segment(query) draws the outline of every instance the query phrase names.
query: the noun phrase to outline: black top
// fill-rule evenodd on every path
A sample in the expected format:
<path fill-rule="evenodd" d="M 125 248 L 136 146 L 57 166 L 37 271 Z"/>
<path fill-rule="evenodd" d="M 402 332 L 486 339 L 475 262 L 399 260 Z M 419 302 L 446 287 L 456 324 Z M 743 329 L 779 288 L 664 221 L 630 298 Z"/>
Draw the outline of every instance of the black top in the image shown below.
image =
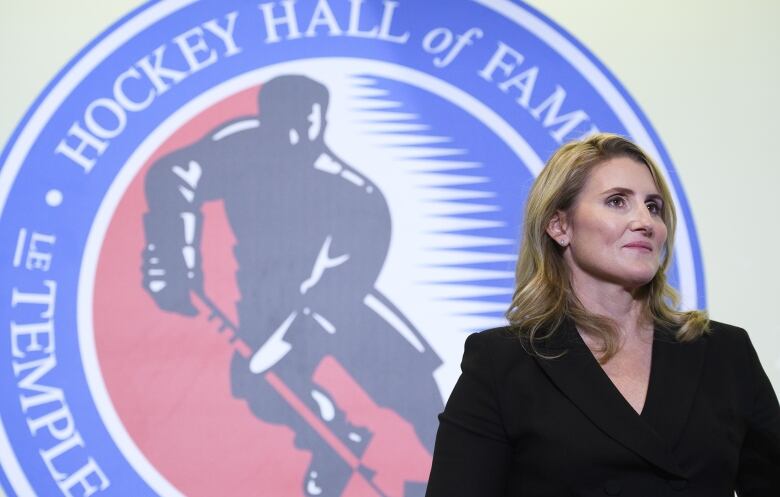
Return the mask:
<path fill-rule="evenodd" d="M 566 321 L 540 350 L 547 355 L 568 351 L 558 359 L 545 359 L 528 354 L 515 334 L 503 327 L 472 335 L 466 341 L 461 375 L 441 415 L 427 497 L 543 497 L 623 495 L 633 497 L 683 496 L 732 497 L 735 489 L 741 497 L 780 497 L 780 405 L 745 330 L 711 321 L 712 332 L 691 343 L 676 343 L 669 332 L 656 328 L 647 398 L 641 416 L 624 399 L 581 339 L 572 321 Z"/>

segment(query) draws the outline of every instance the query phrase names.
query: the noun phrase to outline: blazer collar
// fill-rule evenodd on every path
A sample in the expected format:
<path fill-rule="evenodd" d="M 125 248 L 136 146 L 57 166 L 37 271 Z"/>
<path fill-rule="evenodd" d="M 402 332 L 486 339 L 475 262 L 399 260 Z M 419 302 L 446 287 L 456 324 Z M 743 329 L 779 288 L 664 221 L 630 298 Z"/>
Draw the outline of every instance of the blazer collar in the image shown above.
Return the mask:
<path fill-rule="evenodd" d="M 611 381 L 580 337 L 572 320 L 568 319 L 537 349 L 545 355 L 562 355 L 554 359 L 535 358 L 546 374 L 567 397 L 597 426 L 609 436 L 654 465 L 675 476 L 685 477 L 672 452 L 687 420 L 703 364 L 706 341 L 702 340 L 684 344 L 676 342 L 669 331 L 657 328 L 655 332 L 650 380 L 646 402 L 641 416 L 630 406 Z"/>
<path fill-rule="evenodd" d="M 672 330 L 656 329 L 649 387 L 642 416 L 668 444 L 674 450 L 682 435 L 690 414 L 704 368 L 705 356 L 708 341 L 704 337 L 692 342 L 682 343 L 675 341 Z"/>

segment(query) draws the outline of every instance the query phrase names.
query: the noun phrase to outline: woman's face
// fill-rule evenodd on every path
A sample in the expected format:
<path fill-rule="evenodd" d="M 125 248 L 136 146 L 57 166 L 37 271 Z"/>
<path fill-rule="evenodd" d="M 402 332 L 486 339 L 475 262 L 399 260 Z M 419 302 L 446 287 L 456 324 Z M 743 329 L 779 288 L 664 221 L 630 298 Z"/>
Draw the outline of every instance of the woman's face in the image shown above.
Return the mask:
<path fill-rule="evenodd" d="M 658 271 L 667 234 L 667 229 L 662 218 L 663 201 L 647 166 L 627 157 L 618 157 L 595 166 L 569 212 L 561 214 L 561 236 L 554 236 L 558 241 L 562 235 L 567 243 L 564 258 L 577 284 L 588 284 L 604 282 L 620 285 L 628 289 L 635 289 L 649 283 Z"/>

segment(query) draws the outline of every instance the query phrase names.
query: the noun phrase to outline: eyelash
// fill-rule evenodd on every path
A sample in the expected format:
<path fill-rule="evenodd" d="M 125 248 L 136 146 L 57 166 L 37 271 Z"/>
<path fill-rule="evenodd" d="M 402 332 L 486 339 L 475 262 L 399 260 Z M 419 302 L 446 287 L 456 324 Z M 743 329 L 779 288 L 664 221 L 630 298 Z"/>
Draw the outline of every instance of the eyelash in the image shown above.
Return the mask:
<path fill-rule="evenodd" d="M 607 199 L 607 205 L 614 207 L 622 207 L 625 205 L 626 201 L 625 197 L 621 196 L 614 196 Z M 645 204 L 652 215 L 661 215 L 662 211 L 662 206 L 656 201 L 649 201 Z M 618 204 L 617 202 L 621 202 Z"/>

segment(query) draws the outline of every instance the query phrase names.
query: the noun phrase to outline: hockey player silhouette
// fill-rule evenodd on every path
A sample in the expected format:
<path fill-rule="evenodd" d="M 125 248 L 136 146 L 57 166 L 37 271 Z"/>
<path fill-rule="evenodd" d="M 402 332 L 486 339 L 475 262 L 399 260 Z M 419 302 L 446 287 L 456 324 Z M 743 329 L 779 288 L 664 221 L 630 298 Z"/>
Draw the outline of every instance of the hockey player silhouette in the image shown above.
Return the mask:
<path fill-rule="evenodd" d="M 303 485 L 307 495 L 340 496 L 356 470 L 334 446 L 346 447 L 359 459 L 374 442 L 393 440 L 380 430 L 393 428 L 393 419 L 408 422 L 413 439 L 405 446 L 407 465 L 413 461 L 413 447 L 419 446 L 428 457 L 433 447 L 437 413 L 442 409 L 441 397 L 432 375 L 441 362 L 412 324 L 374 287 L 390 246 L 391 219 L 384 195 L 369 179 L 331 153 L 324 140 L 329 93 L 325 86 L 305 76 L 287 75 L 265 82 L 259 93 L 260 116 L 222 124 L 198 142 L 161 158 L 150 169 L 144 181 L 148 210 L 145 215 L 144 286 L 161 309 L 190 316 L 199 314 L 192 296 L 204 296 L 200 254 L 203 202 L 221 199 L 237 242 L 234 249 L 239 291 L 237 337 L 251 349 L 249 358 L 237 353 L 231 365 L 233 395 L 246 400 L 255 416 L 267 422 L 288 425 L 296 432 L 296 445 L 311 452 L 312 460 Z M 402 461 L 360 466 L 365 478 L 385 482 L 383 495 L 421 495 L 423 487 L 409 480 L 424 481 L 428 474 L 425 465 L 419 470 L 422 477 L 404 473 Z M 350 398 L 359 398 L 385 411 L 357 410 Z M 320 422 L 339 440 L 324 437 Z M 318 419 L 306 418 L 305 412 L 316 413 Z M 390 410 L 396 417 L 376 414 Z M 395 443 L 402 444 L 400 431 Z"/>

